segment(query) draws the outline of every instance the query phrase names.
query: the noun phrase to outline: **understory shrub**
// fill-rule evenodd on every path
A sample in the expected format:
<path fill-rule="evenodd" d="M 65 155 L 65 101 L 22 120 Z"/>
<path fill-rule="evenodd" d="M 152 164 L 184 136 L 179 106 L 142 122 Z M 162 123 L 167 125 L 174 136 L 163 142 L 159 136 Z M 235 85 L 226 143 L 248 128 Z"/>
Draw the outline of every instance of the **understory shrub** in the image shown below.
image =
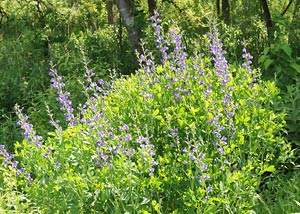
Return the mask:
<path fill-rule="evenodd" d="M 22 109 L 16 105 L 16 112 L 19 118 L 19 124 L 24 131 L 24 141 L 15 143 L 15 155 L 9 154 L 4 146 L 0 147 L 5 171 L 14 171 L 18 190 L 33 204 L 41 209 L 43 213 L 253 213 L 257 193 L 263 177 L 280 169 L 290 155 L 290 147 L 281 135 L 284 124 L 284 113 L 273 113 L 272 104 L 278 97 L 279 92 L 274 83 L 261 81 L 259 71 L 250 69 L 252 56 L 244 49 L 243 57 L 245 61 L 242 66 L 228 64 L 216 29 L 207 34 L 209 42 L 210 54 L 197 53 L 192 56 L 187 56 L 179 34 L 174 30 L 166 37 L 160 25 L 161 21 L 157 13 L 152 19 L 156 37 L 155 43 L 162 55 L 160 63 L 155 64 L 151 53 L 146 48 L 140 58 L 141 69 L 133 75 L 107 82 L 100 80 L 95 82 L 93 70 L 86 69 L 83 91 L 87 98 L 86 102 L 76 108 L 72 107 L 69 94 L 64 88 L 64 84 L 54 65 L 50 71 L 52 90 L 56 90 L 68 127 L 63 129 L 53 113 L 49 110 L 50 121 L 56 131 L 48 133 L 48 138 L 44 139 L 36 133 L 27 116 L 22 114 Z"/>

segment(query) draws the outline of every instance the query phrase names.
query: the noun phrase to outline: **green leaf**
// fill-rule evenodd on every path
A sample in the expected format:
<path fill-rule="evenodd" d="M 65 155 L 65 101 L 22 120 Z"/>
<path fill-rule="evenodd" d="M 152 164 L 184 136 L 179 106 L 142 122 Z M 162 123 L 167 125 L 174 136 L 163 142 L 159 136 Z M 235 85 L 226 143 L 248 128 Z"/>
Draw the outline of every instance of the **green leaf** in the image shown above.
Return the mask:
<path fill-rule="evenodd" d="M 275 170 L 275 166 L 273 165 L 269 166 L 265 169 L 265 172 L 274 172 Z"/>
<path fill-rule="evenodd" d="M 295 63 L 291 63 L 290 66 L 292 68 L 297 72 L 300 73 L 300 65 L 294 62 Z"/>
<path fill-rule="evenodd" d="M 284 44 L 283 43 L 280 47 L 289 58 L 291 58 L 292 50 L 289 46 L 290 45 Z"/>
<path fill-rule="evenodd" d="M 54 132 L 48 132 L 48 136 L 56 137 L 54 136 L 56 136 L 56 133 Z"/>
<path fill-rule="evenodd" d="M 274 165 L 269 165 L 271 166 L 264 165 L 263 168 L 260 173 L 261 175 L 265 173 L 266 172 L 274 172 L 276 170 Z"/>
<path fill-rule="evenodd" d="M 197 113 L 199 110 L 199 108 L 195 108 L 192 106 L 191 105 L 191 110 L 190 108 L 192 115 L 196 115 L 194 114 Z"/>
<path fill-rule="evenodd" d="M 294 200 L 297 205 L 300 206 L 300 202 L 299 202 L 295 200 Z"/>
<path fill-rule="evenodd" d="M 269 70 L 267 69 L 271 66 L 269 65 L 272 65 L 274 61 L 273 59 L 266 59 L 263 64 L 265 70 Z"/>
<path fill-rule="evenodd" d="M 156 117 L 155 115 L 155 118 L 161 121 L 164 121 L 163 117 L 161 115 L 157 115 Z"/>
<path fill-rule="evenodd" d="M 269 53 L 270 49 L 268 46 L 267 48 L 265 48 L 263 52 L 265 56 L 266 55 Z"/>
<path fill-rule="evenodd" d="M 153 117 L 157 116 L 159 112 L 159 109 L 158 109 L 154 110 L 154 112 L 152 114 Z"/>
<path fill-rule="evenodd" d="M 282 66 L 280 65 L 276 65 L 275 68 L 274 68 L 276 73 L 278 73 L 282 72 Z"/>

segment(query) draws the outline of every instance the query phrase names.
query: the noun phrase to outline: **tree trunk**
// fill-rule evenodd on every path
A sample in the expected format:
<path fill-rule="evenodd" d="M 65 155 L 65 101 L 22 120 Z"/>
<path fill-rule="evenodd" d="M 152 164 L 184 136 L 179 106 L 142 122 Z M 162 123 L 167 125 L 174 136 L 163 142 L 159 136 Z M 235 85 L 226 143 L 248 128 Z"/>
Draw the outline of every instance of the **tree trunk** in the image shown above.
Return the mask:
<path fill-rule="evenodd" d="M 106 7 L 108 18 L 107 16 L 108 20 L 108 24 L 113 24 L 115 23 L 115 19 L 113 5 L 113 0 L 105 0 Z"/>
<path fill-rule="evenodd" d="M 134 51 L 136 51 L 139 53 L 141 53 L 140 39 L 140 32 L 134 25 L 134 17 L 132 14 L 132 10 L 131 8 L 128 0 L 116 0 L 116 4 L 123 22 L 124 22 L 128 35 L 129 40 Z"/>
<path fill-rule="evenodd" d="M 288 40 L 289 40 L 289 44 L 292 48 L 293 52 L 293 55 L 297 56 L 300 52 L 300 43 L 299 45 L 300 37 L 300 0 L 296 0 L 294 9 L 292 22 L 291 22 L 289 31 L 289 35 Z"/>
<path fill-rule="evenodd" d="M 229 24 L 230 18 L 230 9 L 229 0 L 222 0 L 222 15 L 225 22 L 225 23 Z"/>
<path fill-rule="evenodd" d="M 272 21 L 269 8 L 266 0 L 260 0 L 260 2 L 264 12 L 264 14 L 267 30 L 269 41 L 270 42 L 272 34 L 271 30 L 273 25 L 272 22 Z"/>
<path fill-rule="evenodd" d="M 151 17 L 152 16 L 154 15 L 154 11 L 155 11 L 157 7 L 156 6 L 156 1 L 154 0 L 148 0 L 148 11 Z"/>
<path fill-rule="evenodd" d="M 219 18 L 220 14 L 220 0 L 216 0 L 216 5 L 217 15 Z"/>

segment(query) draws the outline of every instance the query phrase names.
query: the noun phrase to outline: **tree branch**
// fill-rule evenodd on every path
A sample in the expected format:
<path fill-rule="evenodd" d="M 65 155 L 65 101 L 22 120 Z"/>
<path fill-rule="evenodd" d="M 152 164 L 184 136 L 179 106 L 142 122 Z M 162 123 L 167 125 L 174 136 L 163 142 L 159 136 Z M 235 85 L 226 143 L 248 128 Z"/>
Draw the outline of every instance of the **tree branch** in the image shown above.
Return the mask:
<path fill-rule="evenodd" d="M 281 14 L 283 17 L 287 11 L 290 7 L 293 1 L 294 0 L 290 0 L 287 6 L 283 12 Z"/>
<path fill-rule="evenodd" d="M 164 0 L 161 2 L 165 3 L 163 2 L 167 2 L 171 4 L 181 13 L 182 13 L 183 9 L 180 8 L 174 1 L 170 0 Z"/>

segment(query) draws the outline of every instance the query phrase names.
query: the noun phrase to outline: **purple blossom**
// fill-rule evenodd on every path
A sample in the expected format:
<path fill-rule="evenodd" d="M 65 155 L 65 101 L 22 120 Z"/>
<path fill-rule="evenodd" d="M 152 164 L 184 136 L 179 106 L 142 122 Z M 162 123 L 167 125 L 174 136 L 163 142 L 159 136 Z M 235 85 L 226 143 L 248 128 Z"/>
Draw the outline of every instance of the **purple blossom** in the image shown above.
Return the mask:
<path fill-rule="evenodd" d="M 47 153 L 43 154 L 44 159 L 45 158 L 48 158 L 50 156 L 49 153 Z"/>
<path fill-rule="evenodd" d="M 214 144 L 218 153 L 221 155 L 226 155 L 225 150 L 221 147 L 227 145 L 228 141 L 224 134 L 223 130 L 227 129 L 231 133 L 227 135 L 230 136 L 232 135 L 234 125 L 231 120 L 234 116 L 235 109 L 233 106 L 232 98 L 232 94 L 233 88 L 229 86 L 229 78 L 230 78 L 227 61 L 223 54 L 227 53 L 222 49 L 222 42 L 218 38 L 218 33 L 214 31 L 214 34 L 208 34 L 210 40 L 209 47 L 212 54 L 212 58 L 216 71 L 217 82 L 221 84 L 220 85 L 219 89 L 222 96 L 221 101 L 221 105 L 224 110 L 220 113 L 212 118 L 212 124 L 216 129 L 211 133 L 216 137 L 216 141 L 214 141 Z M 214 111 L 218 112 L 218 108 L 217 110 L 211 110 Z M 216 160 L 217 156 L 215 159 Z"/>
<path fill-rule="evenodd" d="M 101 146 L 107 144 L 104 140 L 100 140 L 96 142 L 97 147 L 98 146 Z"/>
<path fill-rule="evenodd" d="M 176 30 L 172 30 L 170 34 L 171 39 L 171 43 L 175 44 L 175 45 L 172 56 L 173 60 L 173 61 L 178 68 L 176 71 L 177 74 L 182 73 L 185 68 L 186 70 L 186 65 L 185 61 L 187 58 L 187 56 L 185 52 L 184 53 L 185 46 L 182 45 L 182 35 L 176 33 Z"/>
<path fill-rule="evenodd" d="M 207 192 L 209 193 L 212 192 L 213 188 L 210 184 L 207 188 Z"/>
<path fill-rule="evenodd" d="M 210 198 L 210 196 L 206 196 L 203 198 L 203 202 L 207 202 Z"/>
<path fill-rule="evenodd" d="M 156 46 L 160 51 L 162 55 L 162 57 L 161 62 L 164 63 L 170 58 L 167 52 L 168 48 L 166 44 L 167 44 L 167 42 L 162 34 L 162 28 L 160 24 L 162 20 L 159 18 L 159 14 L 156 10 L 154 13 L 154 14 L 155 15 L 150 18 L 151 22 L 152 20 L 152 25 L 151 25 L 154 29 L 155 30 L 155 34 L 156 38 L 155 41 L 157 44 L 157 46 Z"/>
<path fill-rule="evenodd" d="M 215 31 L 215 35 L 209 33 L 208 35 L 210 39 L 209 48 L 210 46 L 210 51 L 213 55 L 212 60 L 214 61 L 215 69 L 216 67 L 216 72 L 218 79 L 219 83 L 220 81 L 222 85 L 226 85 L 227 84 L 229 80 L 228 69 L 228 64 L 226 59 L 223 55 L 227 52 L 222 49 L 223 44 L 219 40 L 217 37 L 217 33 Z"/>
<path fill-rule="evenodd" d="M 6 150 L 4 145 L 0 145 L 0 149 L 2 153 L 5 158 L 5 159 L 4 163 L 7 164 L 14 158 L 14 155 L 13 154 L 9 154 Z"/>
<path fill-rule="evenodd" d="M 17 166 L 19 162 L 17 161 L 13 161 L 12 164 L 12 168 L 17 168 Z"/>
<path fill-rule="evenodd" d="M 247 52 L 246 48 L 243 48 L 242 52 L 243 50 L 242 58 L 245 59 L 245 62 L 241 65 L 246 68 L 250 74 L 253 74 L 254 73 L 250 66 L 252 63 L 251 59 L 253 59 L 253 56 L 249 53 Z"/>
<path fill-rule="evenodd" d="M 26 172 L 28 173 L 25 173 L 25 177 L 26 177 L 28 181 L 27 180 L 27 184 L 31 184 L 33 180 L 30 174 L 31 173 Z"/>
<path fill-rule="evenodd" d="M 27 122 L 28 118 L 28 116 L 23 114 L 19 106 L 17 105 L 16 104 L 15 109 L 16 113 L 19 119 L 17 123 L 17 124 L 21 126 L 21 127 L 24 131 L 23 130 L 23 135 L 28 142 L 36 144 L 37 149 L 38 148 L 41 148 L 42 144 L 41 142 L 43 138 L 41 136 L 37 135 L 33 129 L 33 125 Z"/>
<path fill-rule="evenodd" d="M 119 131 L 121 132 L 129 130 L 129 128 L 127 124 L 124 124 L 124 125 L 120 127 Z"/>
<path fill-rule="evenodd" d="M 17 169 L 16 172 L 16 176 L 18 176 L 22 173 L 26 171 L 26 169 L 24 168 L 19 168 L 21 169 Z"/>
<path fill-rule="evenodd" d="M 77 124 L 78 118 L 76 118 L 73 114 L 74 109 L 73 108 L 71 104 L 73 103 L 69 100 L 69 97 L 70 93 L 66 91 L 64 93 L 63 89 L 65 85 L 62 81 L 62 77 L 58 75 L 54 65 L 52 65 L 52 69 L 50 71 L 49 75 L 52 77 L 50 81 L 52 85 L 52 88 L 57 90 L 58 98 L 57 96 L 57 101 L 61 103 L 61 105 L 62 105 L 60 109 L 63 111 L 67 122 L 69 122 L 70 127 L 71 126 L 75 126 Z"/>

